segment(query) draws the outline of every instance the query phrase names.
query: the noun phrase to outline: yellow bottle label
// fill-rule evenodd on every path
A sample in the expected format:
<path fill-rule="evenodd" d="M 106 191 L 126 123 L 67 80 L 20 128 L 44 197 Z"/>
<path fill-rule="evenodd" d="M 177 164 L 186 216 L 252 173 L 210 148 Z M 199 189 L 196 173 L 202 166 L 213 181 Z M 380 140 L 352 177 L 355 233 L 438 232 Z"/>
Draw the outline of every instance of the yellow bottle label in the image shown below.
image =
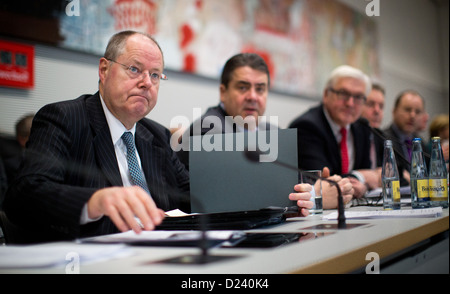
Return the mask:
<path fill-rule="evenodd" d="M 422 180 L 417 180 L 417 191 L 418 197 L 419 199 L 428 198 L 429 196 L 429 181 L 428 179 L 424 179 Z"/>
<path fill-rule="evenodd" d="M 400 190 L 400 182 L 398 181 L 392 181 L 392 185 L 393 201 L 396 202 L 400 202 L 401 197 Z"/>
<path fill-rule="evenodd" d="M 429 194 L 431 201 L 447 201 L 448 199 L 448 192 L 447 179 L 430 179 L 429 182 Z"/>

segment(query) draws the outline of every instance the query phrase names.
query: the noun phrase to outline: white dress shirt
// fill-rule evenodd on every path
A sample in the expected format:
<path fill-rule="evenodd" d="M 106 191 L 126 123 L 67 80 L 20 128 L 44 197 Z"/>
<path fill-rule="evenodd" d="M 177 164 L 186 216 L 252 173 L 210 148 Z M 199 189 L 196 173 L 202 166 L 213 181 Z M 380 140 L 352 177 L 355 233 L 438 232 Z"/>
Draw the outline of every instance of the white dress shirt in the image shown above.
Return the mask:
<path fill-rule="evenodd" d="M 121 138 L 124 132 L 131 132 L 135 137 L 136 124 L 128 131 L 123 124 L 113 115 L 107 107 L 103 99 L 100 94 L 100 98 L 103 110 L 104 111 L 111 135 L 113 145 L 118 163 L 120 173 L 123 184 L 126 187 L 133 186 L 131 179 L 130 173 L 128 171 L 128 165 L 126 156 L 127 152 L 126 146 Z M 88 216 L 87 205 L 86 203 L 82 211 L 81 220 L 81 224 L 84 224 L 95 221 L 101 218 L 91 219 Z M 138 152 L 136 147 L 136 154 L 139 165 L 142 171 L 142 166 Z"/>
<path fill-rule="evenodd" d="M 349 158 L 349 171 L 352 171 L 354 166 L 355 159 L 354 144 L 354 140 L 353 135 L 350 129 L 350 124 L 345 127 L 347 131 L 347 147 Z M 323 108 L 325 115 L 326 118 L 338 143 L 338 146 L 341 141 L 342 137 L 340 131 L 342 127 L 335 123 L 331 118 L 331 117 L 328 112 L 325 108 Z"/>

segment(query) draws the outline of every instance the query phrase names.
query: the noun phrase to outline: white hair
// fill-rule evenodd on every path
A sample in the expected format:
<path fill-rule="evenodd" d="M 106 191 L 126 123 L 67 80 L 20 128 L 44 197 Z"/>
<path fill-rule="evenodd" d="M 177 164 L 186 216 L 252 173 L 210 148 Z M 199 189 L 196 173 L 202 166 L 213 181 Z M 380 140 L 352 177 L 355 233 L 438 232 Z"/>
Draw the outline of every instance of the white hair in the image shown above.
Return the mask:
<path fill-rule="evenodd" d="M 343 65 L 334 69 L 331 74 L 328 80 L 326 87 L 327 89 L 334 86 L 337 81 L 342 78 L 353 78 L 362 81 L 365 85 L 365 95 L 368 96 L 372 88 L 372 84 L 370 79 L 365 73 L 358 69 L 347 65 Z"/>

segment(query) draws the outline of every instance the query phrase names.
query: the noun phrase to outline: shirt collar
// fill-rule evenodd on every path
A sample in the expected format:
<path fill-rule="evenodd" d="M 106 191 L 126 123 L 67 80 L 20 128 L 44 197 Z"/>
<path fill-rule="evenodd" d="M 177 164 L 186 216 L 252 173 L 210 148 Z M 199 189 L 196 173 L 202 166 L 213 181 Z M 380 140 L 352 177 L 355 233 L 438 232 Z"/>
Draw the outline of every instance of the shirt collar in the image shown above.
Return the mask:
<path fill-rule="evenodd" d="M 394 132 L 400 140 L 402 142 L 404 142 L 406 140 L 412 140 L 414 136 L 415 135 L 409 136 L 401 131 L 395 123 L 393 123 L 392 126 L 392 128 Z"/>
<path fill-rule="evenodd" d="M 325 106 L 323 106 L 323 110 L 326 118 L 330 126 L 335 137 L 337 137 L 341 136 L 340 131 L 342 127 L 335 123 L 332 119 Z M 349 124 L 345 127 L 347 131 L 348 133 L 350 129 L 350 124 Z"/>
<path fill-rule="evenodd" d="M 102 107 L 104 111 L 108 125 L 110 130 L 112 141 L 114 145 L 120 140 L 123 134 L 123 133 L 128 131 L 135 135 L 136 128 L 136 124 L 135 123 L 131 130 L 127 130 L 125 127 L 110 111 L 106 105 L 101 95 L 100 95 Z"/>

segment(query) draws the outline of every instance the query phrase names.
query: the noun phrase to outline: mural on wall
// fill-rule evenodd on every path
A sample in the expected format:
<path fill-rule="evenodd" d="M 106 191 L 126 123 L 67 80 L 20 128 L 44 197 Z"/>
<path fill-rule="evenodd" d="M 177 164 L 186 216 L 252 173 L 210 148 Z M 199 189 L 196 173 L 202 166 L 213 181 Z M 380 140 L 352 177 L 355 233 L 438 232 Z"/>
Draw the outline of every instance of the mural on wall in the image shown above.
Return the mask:
<path fill-rule="evenodd" d="M 239 52 L 257 52 L 264 58 L 270 67 L 273 90 L 296 95 L 315 97 L 320 96 L 329 73 L 335 67 L 342 64 L 347 64 L 360 68 L 372 77 L 378 78 L 380 74 L 378 50 L 378 36 L 375 22 L 367 16 L 355 11 L 335 0 L 226 0 L 79 0 L 80 11 L 79 16 L 72 16 L 62 13 L 60 19 L 60 33 L 64 40 L 59 44 L 64 47 L 102 55 L 109 38 L 115 32 L 127 29 L 139 30 L 154 35 L 164 51 L 166 67 L 171 70 L 188 72 L 211 78 L 218 78 L 226 59 Z"/>

